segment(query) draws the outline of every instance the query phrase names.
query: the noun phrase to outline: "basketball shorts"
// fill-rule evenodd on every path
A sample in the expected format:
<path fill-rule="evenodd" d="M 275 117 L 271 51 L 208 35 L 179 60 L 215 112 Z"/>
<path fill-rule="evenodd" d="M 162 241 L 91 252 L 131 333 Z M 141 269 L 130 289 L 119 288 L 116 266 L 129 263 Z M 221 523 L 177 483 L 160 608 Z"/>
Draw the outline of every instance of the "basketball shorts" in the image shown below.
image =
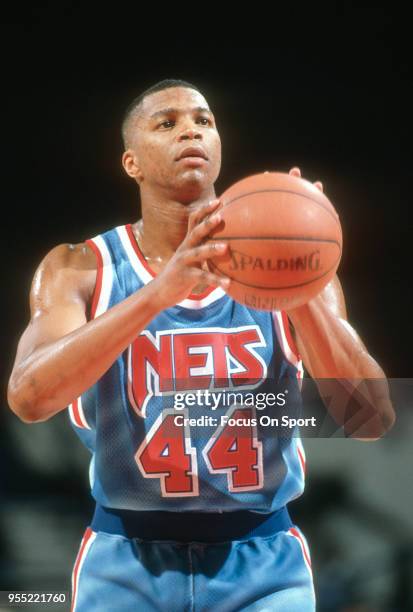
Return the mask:
<path fill-rule="evenodd" d="M 217 514 L 199 513 L 139 512 L 115 511 L 100 507 L 96 511 L 91 526 L 86 529 L 75 563 L 72 578 L 72 612 L 305 612 L 315 612 L 315 601 L 310 558 L 306 540 L 299 528 L 293 525 L 285 508 L 271 515 L 261 515 L 245 511 Z"/>

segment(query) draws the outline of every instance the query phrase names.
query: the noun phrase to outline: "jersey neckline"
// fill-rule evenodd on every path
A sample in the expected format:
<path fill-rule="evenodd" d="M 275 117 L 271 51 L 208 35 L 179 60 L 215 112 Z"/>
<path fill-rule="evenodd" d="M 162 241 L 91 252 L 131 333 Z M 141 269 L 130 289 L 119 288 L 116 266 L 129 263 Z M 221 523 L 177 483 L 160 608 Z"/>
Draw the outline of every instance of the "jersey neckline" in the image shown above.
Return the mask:
<path fill-rule="evenodd" d="M 138 244 L 132 228 L 132 224 L 130 223 L 118 228 L 119 233 L 134 270 L 146 285 L 158 275 L 148 264 Z M 200 309 L 216 301 L 225 295 L 224 289 L 218 287 L 209 287 L 201 294 L 191 294 L 185 299 L 176 305 L 187 308 Z M 127 244 L 124 243 L 126 238 Z"/>

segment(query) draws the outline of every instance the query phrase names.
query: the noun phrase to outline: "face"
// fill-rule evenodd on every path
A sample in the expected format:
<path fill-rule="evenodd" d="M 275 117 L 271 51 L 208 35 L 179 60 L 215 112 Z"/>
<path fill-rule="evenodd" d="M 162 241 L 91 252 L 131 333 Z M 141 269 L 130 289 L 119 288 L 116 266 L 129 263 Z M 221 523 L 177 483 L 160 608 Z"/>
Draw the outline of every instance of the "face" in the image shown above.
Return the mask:
<path fill-rule="evenodd" d="M 221 144 L 214 117 L 204 97 L 195 90 L 182 87 L 175 87 L 151 94 L 144 99 L 141 107 L 131 126 L 130 133 L 130 150 L 124 154 L 124 165 L 127 172 L 137 180 L 141 187 L 160 188 L 178 197 L 188 195 L 198 197 L 214 183 L 219 174 L 221 162 Z"/>

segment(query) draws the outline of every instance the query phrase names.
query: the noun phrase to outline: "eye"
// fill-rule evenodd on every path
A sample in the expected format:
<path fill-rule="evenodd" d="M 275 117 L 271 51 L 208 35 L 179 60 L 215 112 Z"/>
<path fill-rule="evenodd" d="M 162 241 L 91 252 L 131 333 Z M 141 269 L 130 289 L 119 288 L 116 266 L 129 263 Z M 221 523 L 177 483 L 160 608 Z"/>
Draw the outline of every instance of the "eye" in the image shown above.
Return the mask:
<path fill-rule="evenodd" d="M 175 126 L 175 121 L 171 120 L 166 120 L 162 122 L 157 126 L 159 127 L 167 129 Z"/>
<path fill-rule="evenodd" d="M 200 123 L 202 125 L 210 125 L 212 124 L 211 120 L 207 117 L 200 117 L 197 119 L 197 123 Z"/>

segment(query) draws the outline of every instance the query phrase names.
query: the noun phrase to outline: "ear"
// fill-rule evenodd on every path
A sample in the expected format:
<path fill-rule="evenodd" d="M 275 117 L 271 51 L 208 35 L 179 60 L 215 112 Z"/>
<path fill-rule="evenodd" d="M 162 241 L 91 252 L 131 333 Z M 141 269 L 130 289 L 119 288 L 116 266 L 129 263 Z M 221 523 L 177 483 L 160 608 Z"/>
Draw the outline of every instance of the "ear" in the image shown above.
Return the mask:
<path fill-rule="evenodd" d="M 142 182 L 143 178 L 137 154 L 132 149 L 128 149 L 123 153 L 122 158 L 122 164 L 126 172 L 131 178 L 135 179 L 138 183 Z"/>

